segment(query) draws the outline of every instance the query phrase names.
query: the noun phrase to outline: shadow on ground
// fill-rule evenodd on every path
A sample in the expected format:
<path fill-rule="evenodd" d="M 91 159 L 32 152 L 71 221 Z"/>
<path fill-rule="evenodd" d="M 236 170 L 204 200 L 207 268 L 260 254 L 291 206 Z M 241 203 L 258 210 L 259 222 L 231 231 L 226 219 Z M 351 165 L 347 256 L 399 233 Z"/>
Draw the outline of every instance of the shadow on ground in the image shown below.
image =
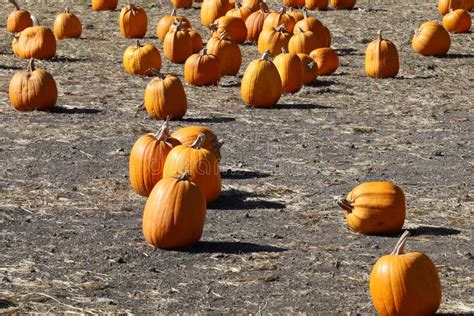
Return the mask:
<path fill-rule="evenodd" d="M 215 201 L 208 205 L 208 209 L 223 210 L 238 210 L 261 209 L 280 209 L 287 208 L 285 204 L 278 202 L 260 199 L 248 199 L 254 197 L 255 197 L 252 193 L 234 189 L 230 189 L 221 193 L 220 197 Z"/>
<path fill-rule="evenodd" d="M 268 252 L 283 252 L 289 249 L 266 245 L 260 245 L 252 243 L 241 242 L 225 241 L 201 241 L 195 246 L 191 248 L 184 248 L 179 251 L 186 251 L 192 253 L 217 253 L 234 254 L 245 253 Z"/>

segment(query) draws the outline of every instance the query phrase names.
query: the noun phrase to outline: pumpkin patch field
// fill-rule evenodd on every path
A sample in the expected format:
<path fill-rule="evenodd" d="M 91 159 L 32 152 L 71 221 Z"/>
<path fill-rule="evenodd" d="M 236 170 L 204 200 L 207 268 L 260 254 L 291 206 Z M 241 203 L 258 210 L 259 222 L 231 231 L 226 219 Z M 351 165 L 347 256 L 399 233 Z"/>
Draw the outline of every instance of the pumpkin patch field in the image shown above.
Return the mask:
<path fill-rule="evenodd" d="M 413 315 L 472 315 L 474 311 L 474 244 L 473 240 L 474 180 L 474 44 L 471 1 L 395 1 L 243 0 L 231 5 L 225 0 L 120 1 L 122 0 L 6 1 L 0 8 L 0 314 L 12 315 L 29 313 L 116 314 L 198 313 L 207 314 Z"/>

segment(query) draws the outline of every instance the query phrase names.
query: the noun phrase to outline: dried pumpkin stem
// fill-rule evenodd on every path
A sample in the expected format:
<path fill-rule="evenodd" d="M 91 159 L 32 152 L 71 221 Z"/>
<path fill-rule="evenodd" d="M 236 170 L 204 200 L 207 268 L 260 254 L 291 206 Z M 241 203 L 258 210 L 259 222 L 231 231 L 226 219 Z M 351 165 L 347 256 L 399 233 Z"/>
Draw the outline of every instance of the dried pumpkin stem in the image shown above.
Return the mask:
<path fill-rule="evenodd" d="M 65 13 L 69 14 L 70 12 L 70 8 L 67 6 L 65 9 Z"/>
<path fill-rule="evenodd" d="M 207 55 L 207 48 L 203 48 L 200 53 L 200 56 L 204 56 Z"/>
<path fill-rule="evenodd" d="M 300 27 L 298 27 L 298 29 L 300 33 L 304 33 L 304 30 Z"/>
<path fill-rule="evenodd" d="M 260 59 L 261 60 L 267 61 L 270 54 L 270 50 L 266 50 L 262 55 Z"/>
<path fill-rule="evenodd" d="M 316 62 L 312 61 L 307 64 L 307 68 L 310 70 L 313 70 L 316 65 Z"/>
<path fill-rule="evenodd" d="M 383 40 L 382 35 L 382 30 L 379 30 L 378 33 L 378 40 L 381 41 Z"/>
<path fill-rule="evenodd" d="M 171 16 L 176 16 L 177 14 L 177 12 L 175 8 L 174 7 L 171 13 Z"/>
<path fill-rule="evenodd" d="M 15 6 L 16 10 L 21 10 L 20 6 L 16 3 L 17 2 L 13 0 L 9 0 L 9 2 Z"/>
<path fill-rule="evenodd" d="M 200 149 L 206 137 L 205 134 L 201 133 L 199 133 L 196 139 L 190 147 L 194 149 Z"/>
<path fill-rule="evenodd" d="M 27 69 L 30 73 L 31 72 L 35 71 L 36 68 L 35 67 L 34 60 L 35 62 L 34 58 L 31 58 L 29 61 Z"/>
<path fill-rule="evenodd" d="M 336 202 L 339 206 L 345 210 L 352 212 L 352 211 L 354 208 L 354 202 L 353 202 L 342 197 L 335 197 Z"/>
<path fill-rule="evenodd" d="M 407 229 L 402 235 L 395 246 L 394 250 L 391 253 L 391 255 L 400 255 L 404 253 L 404 247 L 408 238 L 410 234 L 410 233 Z"/>
<path fill-rule="evenodd" d="M 140 42 L 137 38 L 136 43 L 136 48 L 141 48 L 142 46 L 140 43 Z"/>
<path fill-rule="evenodd" d="M 309 17 L 307 8 L 305 7 L 303 7 L 302 10 L 304 19 L 307 19 Z"/>
<path fill-rule="evenodd" d="M 283 47 L 281 49 L 281 53 L 283 54 L 287 54 L 287 50 Z"/>
<path fill-rule="evenodd" d="M 40 25 L 40 21 L 35 16 L 31 15 L 31 19 L 33 24 L 33 26 L 38 26 Z"/>
<path fill-rule="evenodd" d="M 156 139 L 159 141 L 164 141 L 168 137 L 169 131 L 169 121 L 171 117 L 169 116 L 168 115 L 165 121 L 158 132 L 155 135 Z"/>
<path fill-rule="evenodd" d="M 189 179 L 191 176 L 189 172 L 187 171 L 186 171 L 181 175 L 177 175 L 177 179 L 181 181 L 189 180 Z"/>
<path fill-rule="evenodd" d="M 286 13 L 286 7 L 284 6 L 279 10 L 279 14 L 283 14 Z"/>

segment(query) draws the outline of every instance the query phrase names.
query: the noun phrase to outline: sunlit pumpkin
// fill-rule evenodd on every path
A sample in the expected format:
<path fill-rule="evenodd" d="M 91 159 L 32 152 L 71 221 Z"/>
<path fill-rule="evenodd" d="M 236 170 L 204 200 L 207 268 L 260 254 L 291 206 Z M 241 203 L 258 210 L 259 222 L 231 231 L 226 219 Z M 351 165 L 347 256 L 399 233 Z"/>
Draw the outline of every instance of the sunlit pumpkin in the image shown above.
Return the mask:
<path fill-rule="evenodd" d="M 260 0 L 243 0 L 242 3 L 242 5 L 247 7 L 253 12 L 258 11 L 256 10 L 263 9 L 264 11 L 268 11 L 268 7 L 266 3 L 264 1 Z"/>
<path fill-rule="evenodd" d="M 448 14 L 451 10 L 464 9 L 466 8 L 465 4 L 465 0 L 439 0 L 438 3 L 438 10 L 440 14 L 444 15 Z"/>
<path fill-rule="evenodd" d="M 214 55 L 208 53 L 206 47 L 198 53 L 191 55 L 186 61 L 184 67 L 184 77 L 186 82 L 190 84 L 198 86 L 213 85 L 217 85 L 218 81 L 220 80 L 221 76 L 220 62 L 218 57 Z"/>
<path fill-rule="evenodd" d="M 112 11 L 115 10 L 118 4 L 118 0 L 92 0 L 92 9 L 95 11 L 104 11 L 108 10 Z"/>
<path fill-rule="evenodd" d="M 308 11 L 303 7 L 303 12 L 304 18 L 296 23 L 294 29 L 294 34 L 296 35 L 302 32 L 306 31 L 310 31 L 316 34 L 318 38 L 318 46 L 323 47 L 330 47 L 331 43 L 331 35 L 329 29 L 325 26 L 324 26 L 322 22 L 316 18 L 309 16 Z"/>
<path fill-rule="evenodd" d="M 21 32 L 16 34 L 12 42 L 12 49 L 15 55 L 23 59 L 28 59 L 32 58 L 39 59 L 49 59 L 55 56 L 56 52 L 56 39 L 50 28 L 38 25 L 38 22 L 36 18 L 32 17 L 34 26 L 28 27 Z"/>
<path fill-rule="evenodd" d="M 288 93 L 292 93 L 296 92 L 302 88 L 303 84 L 303 73 L 301 65 L 301 61 L 298 56 L 294 53 L 289 53 L 283 48 L 281 54 L 277 55 L 274 60 L 274 63 L 278 71 L 282 84 L 283 92 Z"/>
<path fill-rule="evenodd" d="M 472 23 L 470 13 L 463 9 L 458 9 L 447 14 L 443 18 L 443 25 L 445 29 L 449 32 L 456 33 L 469 33 L 471 28 Z"/>
<path fill-rule="evenodd" d="M 444 55 L 448 52 L 451 45 L 451 39 L 449 34 L 444 27 L 436 22 L 432 21 L 423 23 L 417 31 L 415 31 L 412 42 L 412 48 L 418 53 L 425 56 L 440 56 Z"/>
<path fill-rule="evenodd" d="M 19 5 L 13 0 L 8 1 L 15 6 L 15 10 L 10 13 L 7 19 L 7 31 L 13 33 L 17 33 L 23 31 L 25 28 L 33 26 L 33 24 L 30 13 L 27 10 L 21 9 Z"/>
<path fill-rule="evenodd" d="M 171 2 L 174 8 L 177 9 L 184 8 L 182 9 L 187 9 L 192 7 L 193 1 L 194 0 L 171 0 Z"/>
<path fill-rule="evenodd" d="M 215 35 L 219 35 L 225 31 L 236 43 L 243 43 L 247 36 L 247 29 L 245 24 L 243 20 L 239 18 L 232 16 L 223 16 L 215 21 L 214 25 L 211 25 L 211 29 Z"/>
<path fill-rule="evenodd" d="M 179 119 L 183 117 L 187 110 L 187 99 L 185 91 L 181 81 L 178 77 L 172 74 L 163 75 L 163 74 L 157 72 L 152 73 L 155 77 L 146 86 L 144 97 L 144 103 L 146 110 L 150 116 L 156 119 L 162 120 L 168 117 L 172 119 Z"/>
<path fill-rule="evenodd" d="M 239 71 L 242 61 L 242 56 L 241 51 L 238 45 L 228 36 L 225 31 L 218 36 L 211 37 L 208 41 L 206 46 L 208 53 L 217 56 L 220 63 L 220 69 L 222 75 L 236 75 Z"/>
<path fill-rule="evenodd" d="M 233 16 L 242 19 L 245 23 L 247 19 L 252 13 L 252 10 L 245 6 L 243 6 L 238 2 L 236 2 L 234 8 L 226 13 L 226 16 Z"/>
<path fill-rule="evenodd" d="M 251 42 L 253 42 L 257 41 L 260 34 L 263 29 L 263 27 L 264 21 L 268 14 L 268 12 L 263 7 L 258 10 L 258 11 L 252 13 L 247 19 L 245 23 L 246 24 L 247 32 L 247 40 Z"/>
<path fill-rule="evenodd" d="M 223 146 L 224 142 L 219 140 L 215 133 L 209 128 L 204 126 L 196 125 L 192 125 L 181 128 L 172 133 L 170 137 L 177 139 L 184 145 L 190 146 L 194 143 L 199 134 L 204 134 L 205 136 L 204 140 L 202 140 L 201 147 L 206 149 L 214 153 L 219 162 L 221 158 L 220 148 Z"/>
<path fill-rule="evenodd" d="M 208 27 L 212 24 L 219 18 L 225 15 L 228 9 L 229 5 L 229 0 L 204 0 L 202 4 L 200 13 L 201 21 L 204 26 Z"/>
<path fill-rule="evenodd" d="M 390 41 L 382 38 L 382 31 L 380 30 L 378 34 L 378 39 L 369 43 L 366 51 L 365 60 L 365 67 L 366 73 L 369 77 L 376 78 L 385 78 L 394 77 L 398 74 L 399 68 L 399 58 L 397 49 L 395 45 Z"/>
<path fill-rule="evenodd" d="M 356 0 L 331 0 L 332 6 L 337 10 L 352 10 L 356 3 Z"/>
<path fill-rule="evenodd" d="M 161 56 L 157 48 L 151 44 L 141 45 L 138 39 L 135 45 L 129 46 L 125 51 L 123 57 L 123 64 L 126 71 L 131 74 L 138 75 L 145 75 L 147 71 L 151 69 L 160 70 L 162 63 Z"/>
<path fill-rule="evenodd" d="M 299 29 L 299 33 L 292 36 L 288 44 L 288 51 L 291 53 L 300 53 L 309 54 L 314 50 L 325 46 L 325 39 L 316 33 L 309 31 L 304 31 L 301 29 Z"/>
<path fill-rule="evenodd" d="M 148 21 L 146 12 L 143 8 L 137 5 L 130 4 L 122 8 L 120 15 L 119 23 L 120 27 L 121 34 L 126 38 L 142 38 L 146 35 Z"/>
<path fill-rule="evenodd" d="M 318 68 L 318 76 L 327 76 L 332 74 L 338 69 L 339 65 L 339 58 L 336 52 L 332 49 L 328 47 L 323 47 L 312 51 L 309 55 L 316 61 Z"/>
<path fill-rule="evenodd" d="M 162 17 L 159 21 L 157 27 L 156 31 L 156 35 L 159 39 L 159 40 L 163 42 L 167 33 L 172 25 L 174 24 L 176 20 L 180 22 L 180 25 L 184 28 L 192 28 L 191 24 L 187 18 L 183 16 L 178 16 L 177 13 L 176 9 L 173 9 L 171 15 Z"/>
<path fill-rule="evenodd" d="M 289 32 L 292 33 L 296 22 L 294 18 L 286 12 L 286 8 L 282 7 L 279 12 L 273 12 L 269 14 L 266 18 L 264 22 L 263 29 L 266 30 L 271 30 L 276 27 L 280 27 L 283 23 L 285 29 Z"/>
<path fill-rule="evenodd" d="M 303 77 L 303 84 L 307 84 L 313 82 L 317 79 L 318 71 L 317 64 L 309 55 L 300 53 L 297 55 L 301 62 Z"/>
<path fill-rule="evenodd" d="M 192 52 L 195 53 L 199 52 L 202 49 L 203 45 L 203 41 L 201 36 L 198 32 L 193 29 L 190 29 L 189 32 L 189 36 L 191 37 L 192 47 Z"/>
<path fill-rule="evenodd" d="M 164 56 L 169 60 L 175 63 L 184 63 L 187 59 L 187 58 L 193 54 L 193 41 L 189 33 L 189 30 L 181 26 L 181 22 L 175 21 L 174 26 L 171 26 L 170 29 L 166 35 L 163 44 L 163 48 Z"/>
<path fill-rule="evenodd" d="M 70 11 L 69 7 L 66 7 L 65 12 L 60 14 L 56 16 L 54 23 L 54 32 L 55 36 L 59 39 L 70 38 L 79 38 L 82 33 L 82 26 L 80 21 L 78 17 L 72 13 Z"/>
<path fill-rule="evenodd" d="M 260 33 L 258 41 L 258 52 L 261 54 L 268 50 L 270 52 L 270 56 L 275 56 L 281 52 L 282 48 L 288 51 L 288 45 L 291 38 L 292 34 L 285 29 L 283 24 L 276 28 L 269 29 L 265 29 Z"/>
<path fill-rule="evenodd" d="M 327 10 L 329 0 L 305 0 L 305 7 L 310 10 L 317 10 L 315 9 L 322 10 Z"/>
<path fill-rule="evenodd" d="M 295 22 L 296 23 L 301 20 L 304 19 L 304 15 L 302 11 L 294 8 L 290 7 L 287 11 L 288 14 L 293 17 L 293 18 Z M 305 9 L 303 6 L 302 9 Z M 289 1 L 293 1 L 295 0 L 291 0 Z M 299 1 L 301 0 L 297 0 Z"/>

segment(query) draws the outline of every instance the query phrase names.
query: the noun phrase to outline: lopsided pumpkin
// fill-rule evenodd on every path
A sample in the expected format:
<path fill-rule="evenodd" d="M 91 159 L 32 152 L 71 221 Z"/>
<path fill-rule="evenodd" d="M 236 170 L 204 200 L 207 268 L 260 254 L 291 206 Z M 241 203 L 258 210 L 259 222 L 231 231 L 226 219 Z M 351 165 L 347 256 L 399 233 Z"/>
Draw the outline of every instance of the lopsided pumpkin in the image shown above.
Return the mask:
<path fill-rule="evenodd" d="M 188 29 L 181 26 L 181 22 L 175 21 L 174 25 L 171 26 L 170 29 L 166 35 L 163 45 L 164 56 L 169 60 L 175 63 L 184 63 L 187 59 L 187 58 L 193 54 L 193 42 Z"/>
<path fill-rule="evenodd" d="M 221 73 L 223 75 L 236 75 L 239 71 L 241 66 L 242 60 L 242 56 L 241 51 L 238 45 L 228 36 L 225 31 L 218 36 L 211 37 L 208 41 L 206 46 L 208 53 L 217 56 L 218 60 L 219 60 Z"/>
<path fill-rule="evenodd" d="M 470 13 L 463 9 L 458 9 L 447 14 L 443 18 L 443 25 L 445 29 L 449 32 L 456 33 L 469 33 L 472 23 Z"/>
<path fill-rule="evenodd" d="M 423 23 L 417 31 L 415 31 L 412 42 L 412 48 L 418 53 L 425 56 L 440 56 L 444 55 L 448 52 L 451 45 L 451 39 L 449 34 L 443 26 L 434 21 Z"/>
<path fill-rule="evenodd" d="M 313 82 L 317 79 L 318 71 L 317 64 L 309 55 L 299 53 L 301 54 L 297 54 L 297 55 L 301 62 L 302 71 L 303 75 L 303 84 L 307 84 Z"/>
<path fill-rule="evenodd" d="M 130 4 L 122 8 L 120 15 L 119 23 L 120 27 L 121 34 L 126 38 L 142 38 L 146 35 L 148 19 L 147 21 L 147 15 L 144 9 L 140 6 L 132 4 Z"/>
<path fill-rule="evenodd" d="M 303 85 L 303 73 L 301 65 L 301 61 L 298 56 L 294 53 L 289 53 L 283 48 L 281 54 L 277 55 L 274 60 L 274 63 L 278 71 L 282 84 L 283 92 L 288 93 L 293 93 L 299 91 Z"/>
<path fill-rule="evenodd" d="M 369 43 L 366 51 L 365 60 L 365 67 L 366 73 L 369 77 L 376 78 L 387 78 L 394 77 L 398 74 L 399 68 L 399 61 L 398 52 L 396 46 L 390 41 L 382 38 L 382 33 L 381 29 L 378 33 L 378 39 Z"/>
<path fill-rule="evenodd" d="M 228 10 L 229 6 L 229 0 L 204 0 L 202 4 L 200 13 L 201 21 L 204 26 L 208 27 L 212 24 L 219 18 L 225 15 Z"/>
<path fill-rule="evenodd" d="M 21 32 L 16 34 L 12 42 L 12 50 L 17 56 L 23 59 L 28 59 L 32 58 L 39 59 L 49 59 L 55 56 L 56 52 L 56 39 L 52 31 L 46 27 L 38 25 L 39 23 L 36 18 L 32 17 L 34 26 L 28 27 Z"/>
<path fill-rule="evenodd" d="M 269 14 L 268 15 L 265 19 L 263 27 L 264 30 L 271 30 L 274 28 L 279 27 L 283 24 L 285 29 L 289 32 L 292 33 L 296 22 L 293 16 L 289 15 L 286 11 L 286 7 L 282 7 L 279 12 L 273 12 Z"/>
<path fill-rule="evenodd" d="M 12 0 L 8 1 L 15 6 L 15 10 L 10 13 L 7 19 L 7 31 L 13 33 L 17 33 L 23 31 L 25 28 L 33 26 L 33 24 L 30 13 L 26 10 L 20 8 L 16 1 Z"/>
<path fill-rule="evenodd" d="M 112 11 L 115 10 L 118 4 L 118 0 L 92 0 L 92 9 L 95 11 L 104 11 L 108 10 Z"/>
<path fill-rule="evenodd" d="M 178 21 L 182 24 L 180 24 L 183 28 L 187 28 L 189 29 L 192 27 L 191 24 L 187 18 L 183 16 L 178 16 L 177 13 L 176 9 L 173 9 L 171 15 L 162 17 L 159 21 L 157 27 L 156 31 L 156 35 L 159 39 L 159 40 L 163 42 L 165 38 L 166 35 L 170 29 L 170 27 L 176 22 L 174 21 Z"/>
<path fill-rule="evenodd" d="M 445 15 L 452 11 L 459 9 L 465 9 L 465 0 L 439 0 L 438 3 L 438 10 L 441 15 Z"/>
<path fill-rule="evenodd" d="M 318 48 L 325 47 L 325 39 L 316 33 L 309 31 L 305 31 L 300 28 L 298 34 L 293 35 L 290 40 L 288 44 L 288 51 L 291 53 L 300 53 L 309 54 L 314 50 Z"/>
<path fill-rule="evenodd" d="M 54 23 L 54 32 L 55 36 L 59 39 L 72 38 L 79 38 L 82 33 L 82 26 L 80 21 L 78 17 L 69 11 L 71 10 L 67 6 L 64 12 L 56 16 Z"/>
<path fill-rule="evenodd" d="M 268 14 L 269 13 L 265 10 L 263 6 L 262 6 L 258 11 L 254 12 L 249 16 L 245 22 L 247 30 L 247 40 L 251 42 L 253 42 L 257 41 L 260 34 L 262 32 L 263 28 L 264 21 Z"/>
<path fill-rule="evenodd" d="M 206 47 L 198 53 L 191 55 L 186 61 L 184 67 L 184 77 L 186 82 L 193 85 L 200 86 L 213 85 L 217 85 L 218 81 L 220 80 L 221 76 L 220 62 L 217 56 L 208 53 Z"/>
<path fill-rule="evenodd" d="M 215 23 L 210 26 L 210 30 L 214 31 L 213 35 L 218 35 L 224 32 L 226 32 L 235 42 L 239 44 L 244 42 L 247 36 L 247 29 L 245 24 L 243 20 L 234 16 L 223 16 L 215 21 Z"/>
<path fill-rule="evenodd" d="M 226 16 L 233 16 L 242 19 L 242 21 L 246 22 L 247 18 L 252 14 L 252 10 L 245 6 L 243 6 L 238 2 L 236 2 L 234 8 L 230 10 L 226 13 Z"/>
<path fill-rule="evenodd" d="M 318 35 L 318 46 L 323 47 L 330 47 L 331 43 L 331 34 L 328 28 L 324 26 L 322 22 L 316 18 L 309 16 L 307 9 L 303 8 L 303 12 L 304 18 L 296 23 L 294 29 L 294 34 L 296 35 L 304 31 L 310 31 Z"/>
<path fill-rule="evenodd" d="M 338 69 L 339 65 L 339 58 L 336 52 L 332 49 L 328 47 L 319 48 L 314 50 L 308 55 L 316 61 L 318 68 L 318 76 L 327 76 L 332 74 Z"/>
<path fill-rule="evenodd" d="M 288 45 L 291 38 L 292 34 L 285 29 L 284 24 L 278 26 L 280 27 L 269 29 L 265 29 L 260 33 L 258 41 L 258 51 L 260 55 L 268 51 L 272 57 L 280 53 L 282 49 L 288 50 Z"/>
<path fill-rule="evenodd" d="M 161 56 L 157 48 L 151 44 L 146 44 L 142 46 L 138 39 L 135 45 L 128 47 L 125 51 L 123 57 L 123 64 L 126 71 L 131 74 L 138 75 L 144 75 L 151 69 L 160 70 L 162 63 Z"/>
<path fill-rule="evenodd" d="M 221 158 L 220 148 L 223 146 L 224 142 L 219 140 L 214 132 L 210 128 L 203 126 L 189 126 L 178 129 L 170 135 L 172 137 L 179 140 L 182 144 L 188 146 L 192 145 L 200 133 L 206 135 L 201 144 L 201 147 L 213 152 L 219 162 Z"/>

